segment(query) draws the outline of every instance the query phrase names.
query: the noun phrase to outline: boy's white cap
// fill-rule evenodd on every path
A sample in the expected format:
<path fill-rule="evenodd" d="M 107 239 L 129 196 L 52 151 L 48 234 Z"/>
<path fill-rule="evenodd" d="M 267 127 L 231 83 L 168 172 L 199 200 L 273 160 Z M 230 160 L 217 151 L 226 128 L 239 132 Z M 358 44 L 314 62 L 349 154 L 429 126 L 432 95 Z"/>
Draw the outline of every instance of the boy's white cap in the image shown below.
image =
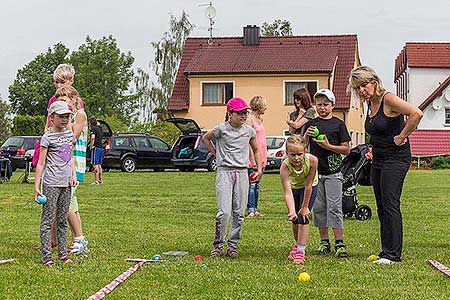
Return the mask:
<path fill-rule="evenodd" d="M 49 108 L 49 114 L 53 114 L 54 113 L 59 115 L 66 114 L 70 113 L 71 115 L 72 112 L 69 107 L 69 104 L 66 102 L 64 101 L 58 100 L 54 102 L 53 102 Z"/>
<path fill-rule="evenodd" d="M 327 89 L 320 89 L 315 93 L 313 98 L 315 99 L 318 95 L 322 95 L 326 97 L 327 97 L 328 100 L 334 104 L 336 100 L 335 97 L 334 93 L 331 90 Z"/>

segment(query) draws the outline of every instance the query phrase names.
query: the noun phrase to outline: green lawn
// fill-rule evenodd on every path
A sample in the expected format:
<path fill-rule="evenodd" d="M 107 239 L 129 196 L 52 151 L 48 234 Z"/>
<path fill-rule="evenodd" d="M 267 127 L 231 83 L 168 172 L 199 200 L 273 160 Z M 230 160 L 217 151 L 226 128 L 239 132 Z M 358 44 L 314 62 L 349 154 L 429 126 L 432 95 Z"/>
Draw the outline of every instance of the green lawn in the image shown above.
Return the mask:
<path fill-rule="evenodd" d="M 426 259 L 435 259 L 450 266 L 450 200 L 449 170 L 441 171 L 410 171 L 405 184 L 402 200 L 404 224 L 404 243 L 403 262 L 392 266 L 379 266 L 366 261 L 369 255 L 378 253 L 380 245 L 378 223 L 373 195 L 370 187 L 359 187 L 359 202 L 370 205 L 375 215 L 371 221 L 363 222 L 347 219 L 345 239 L 352 257 L 340 261 L 332 256 L 318 257 L 308 255 L 318 244 L 318 231 L 312 227 L 305 266 L 296 265 L 285 259 L 293 243 L 278 174 L 265 174 L 261 188 L 260 207 L 265 216 L 257 219 L 246 219 L 240 246 L 240 258 L 234 261 L 226 258 L 213 260 L 208 257 L 211 246 L 216 208 L 215 199 L 214 174 L 205 172 L 184 173 L 180 172 L 138 172 L 131 174 L 112 172 L 105 174 L 105 185 L 91 187 L 92 174 L 87 174 L 87 182 L 80 186 L 78 195 L 84 230 L 90 244 L 91 254 L 80 258 L 80 265 L 71 266 L 58 263 L 53 269 L 40 264 L 40 252 L 32 249 L 39 241 L 40 206 L 33 202 L 33 185 L 14 182 L 0 184 L 0 259 L 15 257 L 17 262 L 0 265 L 0 299 L 85 299 L 107 284 L 133 264 L 123 261 L 128 257 L 148 258 L 169 250 L 187 250 L 191 255 L 180 259 L 169 259 L 161 263 L 146 265 L 108 295 L 106 299 L 351 299 L 450 299 L 450 278 L 429 266 Z M 296 277 L 304 270 L 311 275 L 311 282 L 300 283 Z M 204 262 L 194 261 L 193 255 L 204 255 Z"/>

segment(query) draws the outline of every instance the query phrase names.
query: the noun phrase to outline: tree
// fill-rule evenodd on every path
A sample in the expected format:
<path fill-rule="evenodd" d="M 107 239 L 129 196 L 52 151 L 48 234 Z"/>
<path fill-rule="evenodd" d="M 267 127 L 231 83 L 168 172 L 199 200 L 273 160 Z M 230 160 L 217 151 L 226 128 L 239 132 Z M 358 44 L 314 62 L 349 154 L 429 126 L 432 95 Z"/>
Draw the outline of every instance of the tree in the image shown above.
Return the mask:
<path fill-rule="evenodd" d="M 46 53 L 39 54 L 36 58 L 19 70 L 13 83 L 9 88 L 10 100 L 14 113 L 24 115 L 45 115 L 47 110 L 47 103 L 49 98 L 54 94 L 53 75 L 54 69 L 60 64 L 65 62 L 69 51 L 62 43 L 58 43 L 51 48 L 48 48 Z"/>
<path fill-rule="evenodd" d="M 170 14 L 169 26 L 169 30 L 163 34 L 162 40 L 155 42 L 150 43 L 155 51 L 155 60 L 149 64 L 157 78 L 157 83 L 149 82 L 149 76 L 142 70 L 138 71 L 138 75 L 135 80 L 135 84 L 138 96 L 140 97 L 139 104 L 141 111 L 152 113 L 155 109 L 161 112 L 167 112 L 168 102 L 174 85 L 175 79 L 182 53 L 185 40 L 191 32 L 194 26 L 189 20 L 188 15 L 183 11 L 179 19 Z M 144 119 L 149 120 L 149 115 L 145 115 Z"/>
<path fill-rule="evenodd" d="M 128 93 L 129 85 L 133 79 L 134 75 L 132 67 L 134 60 L 130 52 L 126 53 L 122 53 L 118 47 L 115 39 L 111 36 L 102 38 L 98 40 L 94 40 L 87 36 L 85 44 L 81 45 L 78 50 L 73 52 L 68 61 L 74 66 L 77 73 L 74 86 L 80 94 L 85 104 L 85 108 L 88 115 L 99 116 L 114 116 L 119 118 L 127 124 L 131 123 L 136 112 L 136 96 Z"/>
<path fill-rule="evenodd" d="M 10 117 L 11 107 L 4 101 L 3 101 L 0 96 L 0 145 L 10 136 L 11 132 L 11 121 Z"/>
<path fill-rule="evenodd" d="M 273 21 L 273 22 L 269 24 L 266 22 L 263 23 L 262 28 L 262 35 L 265 36 L 291 36 L 293 35 L 291 26 L 290 22 L 291 21 L 278 19 Z"/>

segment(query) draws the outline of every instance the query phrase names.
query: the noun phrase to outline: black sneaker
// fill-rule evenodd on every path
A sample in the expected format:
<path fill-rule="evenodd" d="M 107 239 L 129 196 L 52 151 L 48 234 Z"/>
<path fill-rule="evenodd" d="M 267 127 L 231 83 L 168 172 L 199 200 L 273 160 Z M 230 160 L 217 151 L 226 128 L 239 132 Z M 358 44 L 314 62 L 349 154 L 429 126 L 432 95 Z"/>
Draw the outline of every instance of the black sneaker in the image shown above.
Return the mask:
<path fill-rule="evenodd" d="M 330 243 L 329 243 L 325 241 L 321 241 L 321 242 L 318 248 L 315 252 L 316 255 L 325 255 L 331 253 L 331 247 Z"/>
<path fill-rule="evenodd" d="M 335 256 L 339 258 L 345 258 L 349 256 L 348 252 L 347 251 L 347 246 L 343 243 L 337 243 L 335 246 Z"/>

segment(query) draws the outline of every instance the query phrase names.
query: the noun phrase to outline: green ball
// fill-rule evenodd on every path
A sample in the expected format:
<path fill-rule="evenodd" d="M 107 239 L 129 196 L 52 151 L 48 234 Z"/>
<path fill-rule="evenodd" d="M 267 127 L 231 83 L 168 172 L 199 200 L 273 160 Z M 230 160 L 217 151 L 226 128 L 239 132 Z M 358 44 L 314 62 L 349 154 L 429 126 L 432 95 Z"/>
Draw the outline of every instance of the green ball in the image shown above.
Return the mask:
<path fill-rule="evenodd" d="M 319 136 L 319 131 L 317 127 L 315 128 L 314 128 L 312 132 L 312 136 L 315 137 Z"/>
<path fill-rule="evenodd" d="M 322 141 L 326 140 L 325 139 L 325 135 L 323 134 L 317 136 L 317 140 Z"/>

